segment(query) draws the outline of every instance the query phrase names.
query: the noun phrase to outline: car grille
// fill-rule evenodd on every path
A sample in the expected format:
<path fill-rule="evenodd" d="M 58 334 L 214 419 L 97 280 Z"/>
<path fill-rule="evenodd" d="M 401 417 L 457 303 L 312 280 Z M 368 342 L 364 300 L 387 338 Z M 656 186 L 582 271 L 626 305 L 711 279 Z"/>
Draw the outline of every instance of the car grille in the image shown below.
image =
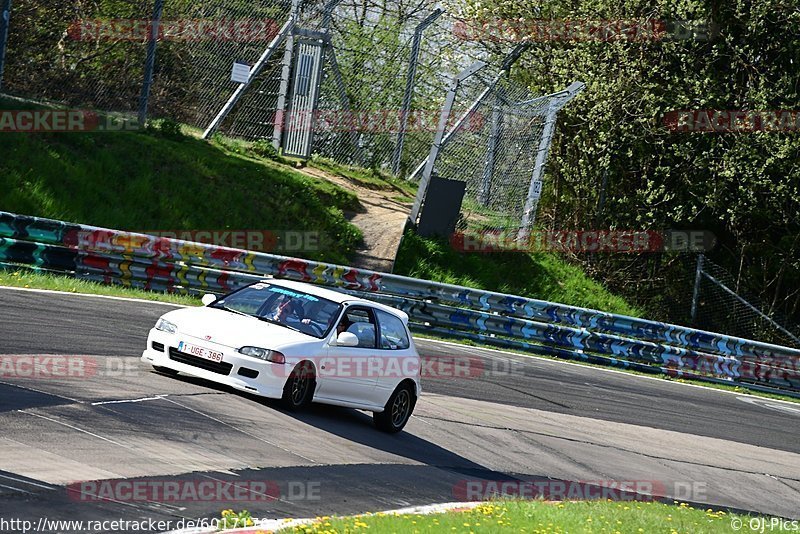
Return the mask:
<path fill-rule="evenodd" d="M 170 359 L 175 361 L 207 370 L 222 375 L 229 375 L 232 369 L 232 364 L 225 362 L 215 362 L 201 358 L 178 351 L 175 347 L 169 347 L 169 355 Z"/>

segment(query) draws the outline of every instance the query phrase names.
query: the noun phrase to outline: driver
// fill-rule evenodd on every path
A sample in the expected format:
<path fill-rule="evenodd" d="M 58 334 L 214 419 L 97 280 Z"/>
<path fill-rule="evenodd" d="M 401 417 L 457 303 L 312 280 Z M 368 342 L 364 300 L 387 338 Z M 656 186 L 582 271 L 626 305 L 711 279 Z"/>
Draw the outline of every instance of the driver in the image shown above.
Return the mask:
<path fill-rule="evenodd" d="M 348 330 L 348 329 L 352 324 L 350 320 L 345 316 L 343 316 L 341 320 L 338 324 L 336 328 L 337 328 L 337 336 L 342 333 Z"/>
<path fill-rule="evenodd" d="M 290 297 L 284 296 L 276 308 L 271 318 L 282 323 L 297 323 L 302 321 L 304 317 L 304 309 L 300 304 Z"/>

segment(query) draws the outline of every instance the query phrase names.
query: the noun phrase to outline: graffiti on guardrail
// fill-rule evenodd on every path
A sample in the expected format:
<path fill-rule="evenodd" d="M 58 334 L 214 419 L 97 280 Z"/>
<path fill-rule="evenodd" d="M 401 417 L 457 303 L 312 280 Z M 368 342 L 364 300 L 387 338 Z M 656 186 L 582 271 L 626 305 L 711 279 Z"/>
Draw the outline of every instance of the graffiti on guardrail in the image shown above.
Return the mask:
<path fill-rule="evenodd" d="M 493 340 L 497 343 L 516 343 L 525 350 L 580 359 L 597 358 L 599 362 L 632 368 L 639 365 L 677 376 L 714 378 L 729 381 L 744 380 L 767 385 L 800 390 L 800 350 L 679 326 L 527 298 L 271 254 L 120 231 L 0 212 L 0 262 L 22 264 L 70 273 L 84 279 L 161 291 L 188 293 L 227 292 L 270 275 L 335 287 L 395 306 L 407 312 L 415 329 L 433 329 L 469 338 Z M 81 244 L 78 235 L 105 236 L 101 241 L 110 245 L 108 250 L 96 250 Z"/>

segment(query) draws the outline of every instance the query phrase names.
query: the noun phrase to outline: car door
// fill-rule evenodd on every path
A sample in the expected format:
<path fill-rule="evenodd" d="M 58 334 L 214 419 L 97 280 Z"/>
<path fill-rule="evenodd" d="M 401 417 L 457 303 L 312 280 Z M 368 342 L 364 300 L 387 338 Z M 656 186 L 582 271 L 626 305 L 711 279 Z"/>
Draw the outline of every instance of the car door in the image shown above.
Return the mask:
<path fill-rule="evenodd" d="M 377 378 L 372 361 L 375 357 L 377 337 L 377 325 L 374 313 L 370 307 L 357 305 L 345 308 L 339 320 L 345 319 L 353 324 L 347 329 L 359 339 L 359 345 L 355 347 L 343 347 L 330 345 L 330 339 L 336 339 L 337 334 L 336 327 L 332 330 L 326 350 L 326 357 L 319 364 L 320 386 L 317 396 L 343 402 L 351 402 L 362 405 L 374 405 L 375 397 L 374 392 Z"/>
<path fill-rule="evenodd" d="M 384 405 L 396 387 L 405 377 L 412 377 L 419 372 L 419 360 L 410 347 L 409 333 L 403 321 L 395 315 L 382 310 L 376 309 L 375 314 L 378 321 L 379 335 L 377 347 L 375 368 L 380 370 L 377 378 L 375 396 L 376 402 Z"/>

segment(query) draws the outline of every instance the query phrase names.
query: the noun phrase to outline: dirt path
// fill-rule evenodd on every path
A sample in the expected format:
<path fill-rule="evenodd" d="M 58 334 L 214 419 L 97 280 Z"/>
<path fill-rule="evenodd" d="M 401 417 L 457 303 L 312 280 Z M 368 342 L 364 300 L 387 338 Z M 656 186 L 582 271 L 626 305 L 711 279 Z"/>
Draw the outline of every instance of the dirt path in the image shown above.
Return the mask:
<path fill-rule="evenodd" d="M 359 212 L 344 212 L 347 219 L 362 231 L 365 240 L 361 248 L 357 249 L 353 262 L 354 267 L 384 272 L 391 272 L 395 256 L 411 206 L 412 200 L 401 202 L 397 199 L 398 192 L 389 190 L 376 190 L 360 186 L 342 177 L 311 166 L 303 168 L 304 173 L 329 181 L 355 193 L 364 209 Z"/>

